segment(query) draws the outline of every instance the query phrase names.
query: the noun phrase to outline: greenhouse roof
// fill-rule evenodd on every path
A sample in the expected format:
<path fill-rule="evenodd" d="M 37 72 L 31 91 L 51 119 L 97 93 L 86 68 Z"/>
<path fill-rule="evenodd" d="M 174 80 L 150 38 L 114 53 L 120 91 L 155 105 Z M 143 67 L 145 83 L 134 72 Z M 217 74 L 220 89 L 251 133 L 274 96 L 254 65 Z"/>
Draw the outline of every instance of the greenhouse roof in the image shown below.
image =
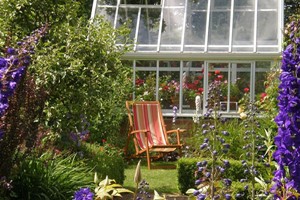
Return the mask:
<path fill-rule="evenodd" d="M 160 0 L 94 0 L 92 14 L 92 18 L 97 14 L 103 15 L 116 29 L 129 20 L 129 26 L 131 29 L 130 37 L 134 42 L 134 51 L 131 55 L 135 55 L 145 56 L 150 54 L 157 55 L 180 53 L 196 56 L 204 52 L 207 56 L 228 53 L 237 56 L 242 52 L 246 57 L 255 54 L 277 55 L 281 52 L 283 20 L 283 0 Z"/>

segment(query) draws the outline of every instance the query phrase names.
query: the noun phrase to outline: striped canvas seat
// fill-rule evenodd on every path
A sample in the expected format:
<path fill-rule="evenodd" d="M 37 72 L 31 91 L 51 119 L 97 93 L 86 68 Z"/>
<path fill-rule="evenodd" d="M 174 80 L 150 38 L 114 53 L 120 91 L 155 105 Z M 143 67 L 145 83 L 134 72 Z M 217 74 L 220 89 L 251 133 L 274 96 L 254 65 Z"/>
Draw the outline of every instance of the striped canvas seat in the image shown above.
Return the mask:
<path fill-rule="evenodd" d="M 126 107 L 127 107 L 130 126 L 127 143 L 128 144 L 132 137 L 134 142 L 136 152 L 134 157 L 138 157 L 143 155 L 145 153 L 147 158 L 148 164 L 148 168 L 151 169 L 151 159 L 153 156 L 150 152 L 155 152 L 159 154 L 154 156 L 159 156 L 174 151 L 181 148 L 182 144 L 180 142 L 180 134 L 178 134 L 184 130 L 178 129 L 174 130 L 166 131 L 164 121 L 162 115 L 160 104 L 158 101 L 138 101 L 140 102 L 126 101 Z M 168 134 L 172 133 L 176 133 L 177 143 L 175 144 L 170 144 L 168 140 Z M 127 147 L 124 149 L 127 150 Z"/>

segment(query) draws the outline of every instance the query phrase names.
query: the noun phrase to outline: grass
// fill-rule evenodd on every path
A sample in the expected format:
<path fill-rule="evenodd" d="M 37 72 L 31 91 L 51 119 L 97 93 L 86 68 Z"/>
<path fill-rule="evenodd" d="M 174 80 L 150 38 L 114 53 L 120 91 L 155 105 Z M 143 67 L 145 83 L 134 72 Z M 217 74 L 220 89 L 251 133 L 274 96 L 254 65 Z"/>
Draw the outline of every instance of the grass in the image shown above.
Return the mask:
<path fill-rule="evenodd" d="M 177 186 L 178 185 L 177 174 L 177 170 L 175 169 L 156 169 L 148 170 L 147 165 L 147 163 L 143 160 L 142 159 L 141 167 L 141 171 L 142 179 L 146 179 L 144 180 L 149 183 L 149 189 L 151 193 L 154 189 L 155 190 L 161 194 L 180 194 L 180 192 Z M 138 162 L 138 160 L 134 160 L 129 164 L 125 170 L 125 178 L 126 176 L 123 186 L 133 191 L 134 191 L 136 186 L 134 182 L 134 177 L 136 166 Z M 167 162 L 161 163 L 163 162 L 154 162 L 151 164 L 155 165 L 159 165 L 164 164 L 162 165 L 170 164 L 170 162 L 166 163 Z M 177 164 L 173 162 L 172 162 L 171 164 Z"/>

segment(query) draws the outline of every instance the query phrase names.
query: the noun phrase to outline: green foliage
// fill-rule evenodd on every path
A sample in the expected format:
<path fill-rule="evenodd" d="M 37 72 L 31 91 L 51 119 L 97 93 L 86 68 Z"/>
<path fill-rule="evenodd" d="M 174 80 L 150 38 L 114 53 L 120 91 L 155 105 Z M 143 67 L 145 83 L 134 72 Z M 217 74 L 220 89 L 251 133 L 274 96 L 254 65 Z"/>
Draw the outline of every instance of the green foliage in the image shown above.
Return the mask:
<path fill-rule="evenodd" d="M 197 170 L 197 165 L 196 167 L 197 162 L 204 160 L 203 158 L 182 158 L 178 160 L 177 168 L 178 176 L 178 184 L 179 190 L 183 193 L 185 193 L 189 188 L 193 188 L 195 185 L 195 181 L 196 179 L 194 175 L 196 170 Z M 224 174 L 224 178 L 225 177 L 237 182 L 241 179 L 245 179 L 244 168 L 242 165 L 241 161 L 237 160 L 229 160 L 230 164 L 229 168 L 225 170 Z M 270 173 L 269 175 L 268 171 L 264 165 L 260 164 L 258 164 L 257 169 L 265 180 L 270 180 L 271 178 Z M 209 159 L 204 159 L 208 161 L 208 165 L 211 165 L 211 160 Z M 274 165 L 271 169 L 275 169 Z"/>
<path fill-rule="evenodd" d="M 74 193 L 74 191 L 81 187 L 89 186 L 93 185 L 92 182 L 92 176 L 91 169 L 86 167 L 84 161 L 77 161 L 75 154 L 66 156 L 62 155 L 56 156 L 49 153 L 45 153 L 38 157 L 32 156 L 27 158 L 20 163 L 19 168 L 17 168 L 14 174 L 13 181 L 13 192 L 17 199 L 21 198 L 25 200 L 27 199 L 56 200 L 70 199 Z"/>
<path fill-rule="evenodd" d="M 274 121 L 274 119 L 278 113 L 278 105 L 277 107 L 278 101 L 277 102 L 278 93 L 279 79 L 280 71 L 280 67 L 276 65 L 275 65 L 267 75 L 267 79 L 265 83 L 266 87 L 267 86 L 265 91 L 266 95 L 259 103 L 260 107 L 264 112 L 263 111 L 264 117 L 266 122 L 269 121 L 269 127 L 267 128 L 272 128 L 273 130 L 277 130 L 277 126 Z"/>
<path fill-rule="evenodd" d="M 225 123 L 218 123 L 219 131 L 225 131 L 225 130 L 229 132 L 229 136 L 226 136 L 225 141 L 226 139 L 226 143 L 230 144 L 230 146 L 229 150 L 226 154 L 225 156 L 229 158 L 236 159 L 236 160 L 240 159 L 244 151 L 243 151 L 242 147 L 246 144 L 241 135 L 243 135 L 245 130 L 247 130 L 242 126 L 240 125 L 241 121 L 238 119 L 228 119 Z M 192 131 L 192 136 L 186 140 L 187 146 L 188 144 L 190 148 L 193 152 L 193 156 L 207 157 L 207 154 L 201 152 L 199 148 L 199 147 L 207 136 L 202 134 L 203 128 L 201 127 L 202 123 L 198 124 L 194 124 L 195 126 Z M 239 126 L 239 129 L 235 128 Z"/>
<path fill-rule="evenodd" d="M 245 150 L 244 152 L 243 148 L 247 143 L 243 137 L 244 133 L 246 130 L 245 126 L 242 125 L 242 120 L 234 118 L 232 119 L 228 119 L 223 123 L 219 124 L 219 131 L 225 131 L 225 130 L 229 132 L 229 136 L 225 137 L 226 143 L 230 144 L 230 147 L 228 151 L 224 156 L 231 159 L 239 160 L 244 158 Z M 191 131 L 191 137 L 186 139 L 186 143 L 189 147 L 189 152 L 188 150 L 189 157 L 193 157 L 197 156 L 206 158 L 207 154 L 201 152 L 199 148 L 203 141 L 207 136 L 202 134 L 203 129 L 200 125 L 206 121 L 203 121 L 199 124 L 195 124 Z M 267 118 L 259 118 L 258 120 L 262 126 L 256 131 L 263 137 L 265 136 L 265 129 L 274 128 L 274 122 Z M 277 131 L 272 130 L 272 136 Z M 262 145 L 265 141 L 261 141 Z"/>
<path fill-rule="evenodd" d="M 115 197 L 122 197 L 122 193 L 133 193 L 133 192 L 129 190 L 122 187 L 122 185 L 118 184 L 117 183 L 114 179 L 109 179 L 107 175 L 106 178 L 98 183 L 98 178 L 96 173 L 95 175 L 95 180 L 94 180 L 97 185 L 97 186 L 95 189 L 95 199 L 98 200 L 103 200 L 112 199 Z"/>
<path fill-rule="evenodd" d="M 31 68 L 33 73 L 37 75 L 37 80 L 38 84 L 46 88 L 49 93 L 49 99 L 46 104 L 45 108 L 46 124 L 57 132 L 66 134 L 80 129 L 80 122 L 81 116 L 85 116 L 87 120 L 91 125 L 89 129 L 91 133 L 91 139 L 99 142 L 103 139 L 107 139 L 115 136 L 119 133 L 120 123 L 123 119 L 124 115 L 123 109 L 125 100 L 128 96 L 132 83 L 130 80 L 131 75 L 130 68 L 122 65 L 120 58 L 127 48 L 115 46 L 116 36 L 124 34 L 124 29 L 115 30 L 107 23 L 101 19 L 95 20 L 93 24 L 88 24 L 83 20 L 79 19 L 76 26 L 66 23 L 52 27 L 49 34 L 51 39 L 44 43 L 43 48 L 36 55 L 36 61 L 34 67 Z"/>
<path fill-rule="evenodd" d="M 106 176 L 110 177 L 115 180 L 119 183 L 123 184 L 125 177 L 124 171 L 125 167 L 125 164 L 120 149 L 113 147 L 101 146 L 97 144 L 95 144 L 83 143 L 80 147 L 79 151 L 82 151 L 83 155 L 83 156 L 86 160 L 86 164 L 94 170 L 92 171 L 97 172 L 97 173 L 100 179 L 104 179 Z"/>
<path fill-rule="evenodd" d="M 0 33 L 5 35 L 12 36 L 9 34 L 13 33 L 16 40 L 15 36 L 22 37 L 28 34 L 33 30 L 47 22 L 51 24 L 59 24 L 64 22 L 68 20 L 74 24 L 76 24 L 79 17 L 83 17 L 88 20 L 90 13 L 92 0 L 82 0 L 78 1 L 68 0 L 58 0 L 54 1 L 50 0 L 45 0 L 41 1 L 37 0 L 2 0 L 0 3 L 0 11 L 1 15 L 0 20 Z"/>

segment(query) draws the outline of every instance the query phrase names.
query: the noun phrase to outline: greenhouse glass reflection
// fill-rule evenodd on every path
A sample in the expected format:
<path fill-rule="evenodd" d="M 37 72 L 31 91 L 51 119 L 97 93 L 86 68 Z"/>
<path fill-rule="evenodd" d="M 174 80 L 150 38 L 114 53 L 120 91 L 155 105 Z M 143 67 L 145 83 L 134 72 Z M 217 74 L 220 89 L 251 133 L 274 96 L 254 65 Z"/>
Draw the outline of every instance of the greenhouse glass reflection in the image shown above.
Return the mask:
<path fill-rule="evenodd" d="M 97 15 L 101 15 L 110 22 L 113 27 L 117 28 L 126 22 L 131 31 L 129 37 L 134 42 L 132 51 L 124 55 L 123 59 L 131 62 L 133 70 L 133 84 L 135 88 L 134 99 L 151 100 L 160 100 L 164 110 L 164 115 L 172 115 L 172 106 L 178 106 L 178 116 L 192 116 L 195 108 L 194 99 L 196 95 L 200 95 L 202 100 L 201 109 L 205 113 L 205 102 L 210 73 L 219 70 L 227 84 L 224 88 L 224 99 L 221 103 L 223 112 L 229 116 L 237 116 L 238 103 L 245 88 L 248 88 L 252 100 L 257 100 L 264 91 L 263 83 L 269 70 L 276 64 L 280 55 L 282 39 L 281 31 L 283 27 L 283 0 L 94 0 L 91 16 L 93 18 Z M 123 45 L 121 39 L 116 45 Z"/>

